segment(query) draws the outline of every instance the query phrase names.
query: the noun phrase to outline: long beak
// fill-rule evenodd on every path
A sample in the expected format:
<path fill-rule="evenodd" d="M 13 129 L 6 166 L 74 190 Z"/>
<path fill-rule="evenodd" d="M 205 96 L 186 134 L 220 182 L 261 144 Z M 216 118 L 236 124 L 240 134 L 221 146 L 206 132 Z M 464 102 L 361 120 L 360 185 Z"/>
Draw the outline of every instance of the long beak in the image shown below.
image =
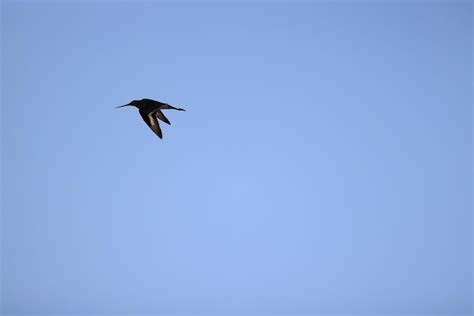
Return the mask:
<path fill-rule="evenodd" d="M 126 104 L 126 105 L 117 106 L 116 108 L 121 108 L 127 106 L 132 106 L 130 104 Z"/>

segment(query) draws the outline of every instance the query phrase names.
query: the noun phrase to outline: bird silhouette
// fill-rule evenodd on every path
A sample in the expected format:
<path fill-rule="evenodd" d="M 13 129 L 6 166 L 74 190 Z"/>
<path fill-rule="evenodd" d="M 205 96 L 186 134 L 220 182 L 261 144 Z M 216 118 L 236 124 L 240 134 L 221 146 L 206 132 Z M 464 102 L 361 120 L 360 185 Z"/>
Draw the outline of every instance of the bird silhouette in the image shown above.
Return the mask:
<path fill-rule="evenodd" d="M 180 111 L 186 111 L 183 109 L 174 107 L 166 103 L 164 103 L 150 99 L 144 99 L 140 100 L 134 100 L 129 103 L 124 105 L 118 106 L 115 108 L 120 108 L 128 106 L 133 106 L 138 108 L 141 116 L 145 122 L 156 135 L 162 140 L 162 132 L 159 124 L 158 119 L 170 125 L 171 123 L 161 111 L 165 109 L 172 109 Z"/>

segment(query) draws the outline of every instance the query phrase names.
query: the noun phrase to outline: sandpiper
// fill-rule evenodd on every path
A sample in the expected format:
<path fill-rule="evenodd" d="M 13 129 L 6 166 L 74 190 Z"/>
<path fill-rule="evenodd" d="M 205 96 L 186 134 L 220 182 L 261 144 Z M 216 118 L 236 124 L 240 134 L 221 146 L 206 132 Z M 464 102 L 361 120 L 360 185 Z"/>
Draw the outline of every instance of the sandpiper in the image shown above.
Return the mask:
<path fill-rule="evenodd" d="M 162 132 L 159 124 L 157 118 L 162 121 L 170 125 L 170 121 L 165 117 L 161 110 L 168 109 L 172 109 L 180 111 L 186 111 L 183 109 L 174 107 L 166 103 L 164 103 L 150 99 L 144 99 L 140 100 L 134 100 L 127 104 L 116 107 L 117 108 L 128 106 L 134 106 L 138 108 L 140 114 L 145 122 L 157 136 L 161 139 L 162 137 Z"/>

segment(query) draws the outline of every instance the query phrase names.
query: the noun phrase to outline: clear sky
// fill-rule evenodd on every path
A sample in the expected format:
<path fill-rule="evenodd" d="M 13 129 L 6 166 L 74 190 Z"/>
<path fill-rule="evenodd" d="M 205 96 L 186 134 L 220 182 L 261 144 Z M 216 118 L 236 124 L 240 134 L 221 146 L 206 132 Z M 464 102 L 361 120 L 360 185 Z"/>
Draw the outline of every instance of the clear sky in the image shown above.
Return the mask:
<path fill-rule="evenodd" d="M 3 307 L 5 314 L 25 313 L 236 314 L 399 313 L 469 313 L 472 309 L 471 123 L 472 119 L 472 6 L 469 1 L 375 3 L 278 2 L 186 3 L 83 1 L 73 3 L 8 1 L 2 3 L 2 168 L 3 193 L 2 218 Z M 186 112 L 165 112 L 173 125 L 163 127 L 164 140 L 159 140 L 142 121 L 136 109 L 114 107 L 145 96 L 186 108 Z"/>

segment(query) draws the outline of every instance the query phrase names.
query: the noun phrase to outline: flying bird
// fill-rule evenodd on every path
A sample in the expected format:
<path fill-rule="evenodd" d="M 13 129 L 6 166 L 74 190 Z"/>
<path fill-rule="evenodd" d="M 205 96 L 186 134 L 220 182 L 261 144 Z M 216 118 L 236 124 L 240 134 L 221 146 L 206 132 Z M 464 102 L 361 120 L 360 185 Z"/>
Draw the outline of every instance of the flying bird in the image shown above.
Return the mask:
<path fill-rule="evenodd" d="M 156 135 L 162 140 L 162 132 L 159 124 L 158 119 L 170 125 L 171 123 L 161 111 L 165 109 L 172 109 L 180 111 L 186 111 L 183 109 L 174 107 L 166 103 L 164 103 L 150 99 L 144 99 L 140 100 L 134 100 L 127 104 L 116 107 L 119 108 L 127 106 L 134 106 L 138 108 L 141 116 L 145 122 Z"/>

